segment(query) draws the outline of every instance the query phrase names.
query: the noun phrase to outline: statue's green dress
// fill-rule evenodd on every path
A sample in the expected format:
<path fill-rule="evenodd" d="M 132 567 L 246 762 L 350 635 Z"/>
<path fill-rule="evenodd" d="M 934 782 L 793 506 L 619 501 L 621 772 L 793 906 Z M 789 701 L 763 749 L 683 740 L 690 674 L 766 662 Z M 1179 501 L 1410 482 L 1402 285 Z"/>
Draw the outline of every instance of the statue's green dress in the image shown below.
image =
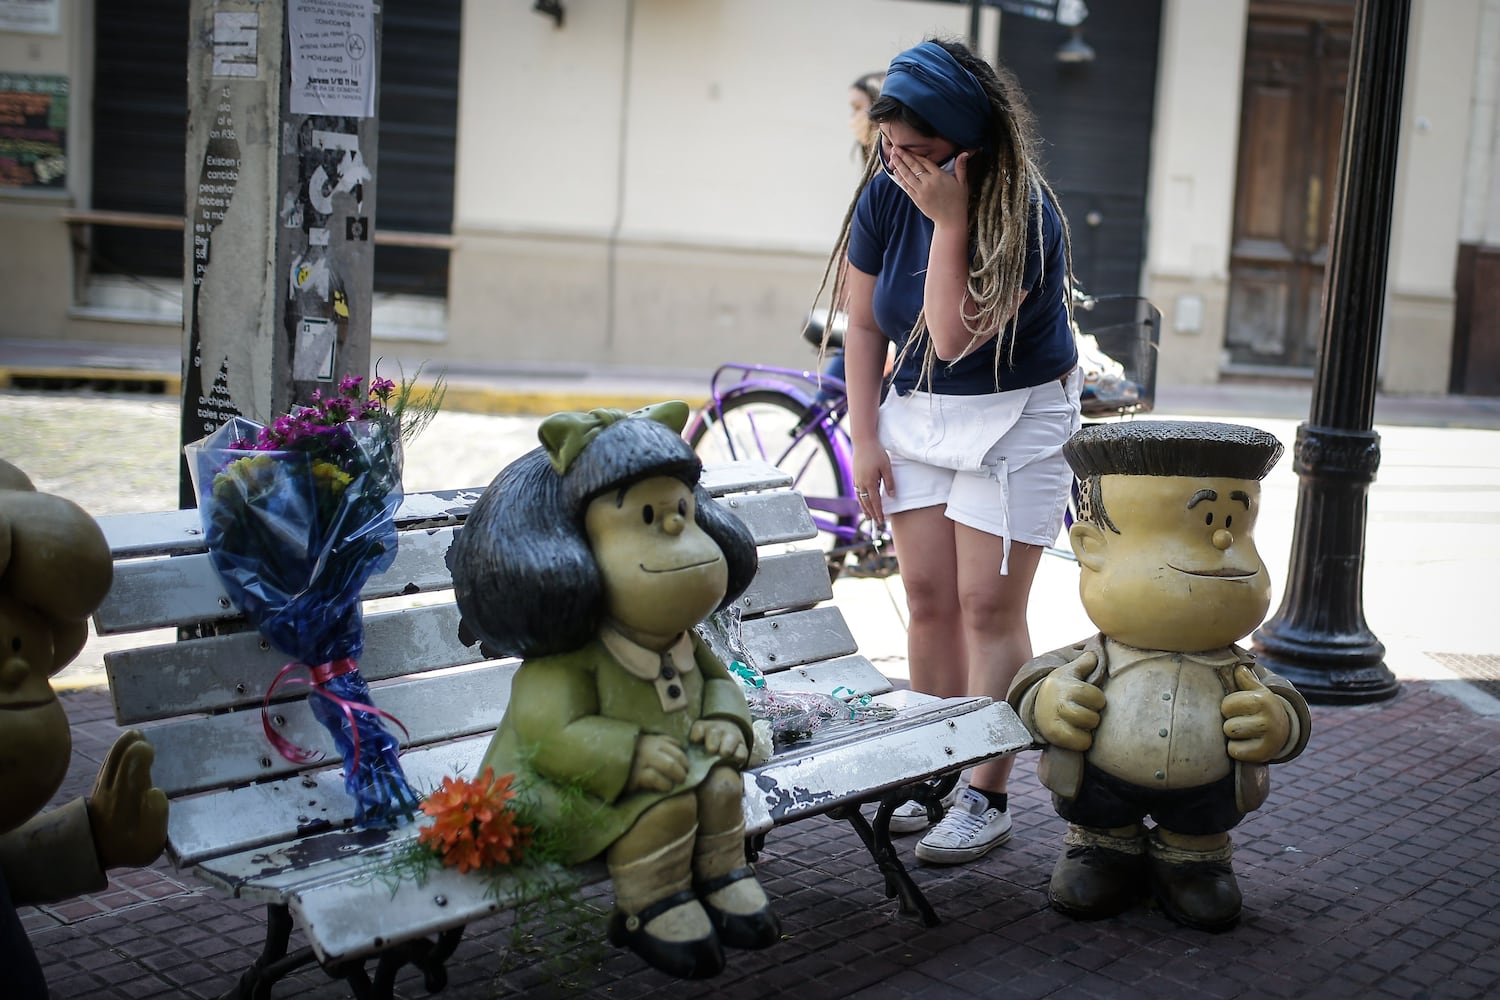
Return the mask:
<path fill-rule="evenodd" d="M 574 864 L 595 857 L 628 830 L 648 807 L 698 785 L 720 759 L 689 739 L 690 728 L 699 719 L 726 719 L 739 726 L 747 747 L 752 743 L 751 720 L 740 685 L 695 633 L 686 633 L 664 658 L 609 630 L 574 652 L 526 660 L 515 674 L 509 704 L 483 761 L 498 775 L 513 774 L 538 823 L 561 835 L 561 863 Z M 669 792 L 625 791 L 638 736 L 657 733 L 676 739 L 689 757 L 687 778 Z"/>

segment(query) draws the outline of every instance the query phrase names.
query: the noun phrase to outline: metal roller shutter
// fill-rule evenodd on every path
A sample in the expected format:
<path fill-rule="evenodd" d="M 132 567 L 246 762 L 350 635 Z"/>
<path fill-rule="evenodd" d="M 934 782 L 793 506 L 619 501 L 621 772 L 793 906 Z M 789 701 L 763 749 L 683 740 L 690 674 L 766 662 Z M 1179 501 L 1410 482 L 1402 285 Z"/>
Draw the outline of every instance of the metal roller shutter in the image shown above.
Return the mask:
<path fill-rule="evenodd" d="M 95 0 L 96 23 L 92 208 L 179 215 L 184 212 L 187 42 L 190 0 L 137 0 L 128 4 Z M 447 234 L 451 231 L 456 137 L 461 0 L 409 1 L 385 4 L 381 67 L 378 224 L 382 230 Z M 182 274 L 183 244 L 179 233 L 96 226 L 91 247 L 94 272 L 168 277 Z M 449 258 L 444 250 L 380 246 L 375 255 L 375 290 L 445 296 Z"/>

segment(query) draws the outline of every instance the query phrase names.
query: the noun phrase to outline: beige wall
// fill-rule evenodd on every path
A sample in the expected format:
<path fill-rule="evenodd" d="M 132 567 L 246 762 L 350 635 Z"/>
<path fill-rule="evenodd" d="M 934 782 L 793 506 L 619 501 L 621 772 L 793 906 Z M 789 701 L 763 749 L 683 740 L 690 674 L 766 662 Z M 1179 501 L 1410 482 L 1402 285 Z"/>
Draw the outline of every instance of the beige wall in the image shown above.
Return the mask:
<path fill-rule="evenodd" d="M 887 0 L 572 0 L 561 30 L 523 5 L 476 0 L 465 5 L 455 231 L 459 238 L 450 281 L 448 342 L 433 353 L 451 359 L 588 362 L 706 368 L 732 356 L 802 365 L 812 358 L 797 336 L 858 177 L 847 126 L 847 87 L 859 74 L 883 67 L 896 52 L 933 33 L 966 34 L 968 13 L 963 5 Z M 993 14 L 986 14 L 986 37 L 993 38 Z"/>
<path fill-rule="evenodd" d="M 1190 0 L 1165 0 L 1148 206 L 1149 224 L 1146 293 L 1164 314 L 1157 380 L 1163 383 L 1198 384 L 1216 381 L 1223 348 L 1247 6 L 1245 0 L 1207 4 Z"/>

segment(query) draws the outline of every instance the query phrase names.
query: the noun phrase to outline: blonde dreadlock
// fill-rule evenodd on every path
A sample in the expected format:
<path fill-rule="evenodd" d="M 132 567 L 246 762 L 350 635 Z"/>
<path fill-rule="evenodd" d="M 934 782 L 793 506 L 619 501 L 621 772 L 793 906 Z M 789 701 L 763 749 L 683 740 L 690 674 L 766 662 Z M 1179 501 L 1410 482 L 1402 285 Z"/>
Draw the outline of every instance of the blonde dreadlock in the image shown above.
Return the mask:
<path fill-rule="evenodd" d="M 1013 362 L 1018 304 L 1023 292 L 1028 226 L 1034 226 L 1039 246 L 1043 240 L 1041 201 L 1043 194 L 1053 202 L 1062 224 L 1066 282 L 1063 299 L 1072 321 L 1072 264 L 1070 231 L 1056 196 L 1037 165 L 1035 123 L 1020 86 L 1008 70 L 994 68 L 957 42 L 934 39 L 979 81 L 990 101 L 991 148 L 977 154 L 968 162 L 970 238 L 974 251 L 966 288 L 975 310 L 971 314 L 966 303 L 960 319 L 971 336 L 970 346 L 992 332 L 1000 341 L 995 352 L 995 387 L 999 390 L 1002 347 L 1006 365 Z M 854 212 L 861 193 L 880 168 L 877 144 L 872 143 L 863 174 L 849 207 L 813 304 L 820 301 L 832 278 L 830 314 L 845 306 L 845 268 Z M 937 358 L 922 309 L 896 360 L 897 368 L 919 342 L 923 353 L 918 383 L 930 389 Z M 832 325 L 826 325 L 821 353 L 826 353 Z M 889 121 L 897 115 L 887 112 L 876 121 Z M 919 130 L 933 135 L 930 126 Z"/>

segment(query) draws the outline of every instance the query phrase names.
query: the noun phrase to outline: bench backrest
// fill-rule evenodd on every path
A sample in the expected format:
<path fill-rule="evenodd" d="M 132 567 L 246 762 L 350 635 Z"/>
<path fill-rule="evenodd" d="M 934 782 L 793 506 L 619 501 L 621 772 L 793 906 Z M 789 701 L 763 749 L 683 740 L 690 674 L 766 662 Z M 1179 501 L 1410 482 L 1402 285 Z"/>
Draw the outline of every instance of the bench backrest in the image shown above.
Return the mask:
<path fill-rule="evenodd" d="M 335 753 L 309 765 L 293 764 L 274 750 L 263 732 L 262 709 L 268 688 L 287 660 L 246 624 L 224 593 L 204 549 L 197 511 L 99 517 L 116 559 L 114 586 L 93 620 L 100 636 L 148 632 L 148 644 L 105 654 L 117 722 L 144 730 L 157 751 L 152 778 L 172 799 L 168 852 L 180 865 L 349 824 L 351 811 Z M 473 773 L 505 706 L 516 660 L 484 660 L 476 648 L 462 644 L 445 555 L 481 488 L 407 496 L 398 514 L 399 552 L 390 570 L 370 580 L 363 593 L 367 645 L 359 665 L 378 706 L 405 725 L 403 766 L 414 786 L 425 791 L 450 773 Z M 837 608 L 815 606 L 833 596 L 823 554 L 815 548 L 773 551 L 816 534 L 805 503 L 781 471 L 758 462 L 705 469 L 704 487 L 745 522 L 762 548 L 757 577 L 739 601 L 745 649 L 773 688 L 881 694 L 890 684 L 862 657 Z M 300 747 L 328 747 L 330 741 L 307 707 L 305 687 L 278 688 L 265 713 L 278 733 Z"/>

